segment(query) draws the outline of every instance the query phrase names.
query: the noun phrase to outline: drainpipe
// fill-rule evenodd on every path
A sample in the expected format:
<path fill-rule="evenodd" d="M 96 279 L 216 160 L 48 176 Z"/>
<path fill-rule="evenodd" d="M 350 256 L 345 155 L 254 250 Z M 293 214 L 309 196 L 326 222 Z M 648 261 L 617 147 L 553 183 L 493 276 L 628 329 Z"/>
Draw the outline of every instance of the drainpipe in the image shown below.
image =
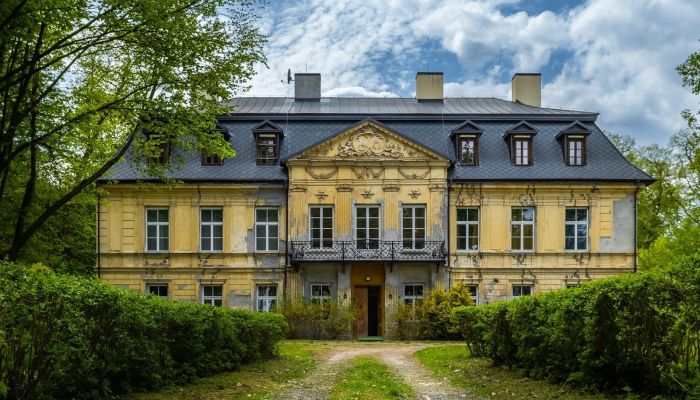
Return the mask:
<path fill-rule="evenodd" d="M 100 233 L 101 229 L 100 220 L 100 196 L 99 189 L 98 187 L 97 196 L 97 203 L 96 208 L 97 223 L 96 221 L 97 229 L 97 233 L 96 237 L 97 241 L 96 246 L 96 252 L 97 272 L 98 278 L 101 278 L 101 263 L 100 250 L 101 238 Z"/>
<path fill-rule="evenodd" d="M 286 214 L 285 221 L 285 234 L 286 238 L 285 243 L 285 256 L 283 278 L 283 296 L 286 301 L 287 293 L 287 283 L 288 279 L 287 274 L 288 264 L 289 236 L 289 219 L 290 215 L 289 204 L 289 182 L 288 178 L 285 178 L 285 210 Z"/>
<path fill-rule="evenodd" d="M 446 271 L 448 274 L 448 286 L 447 290 L 451 289 L 452 285 L 452 277 L 450 265 L 451 253 L 451 234 L 451 206 L 450 193 L 452 185 L 452 179 L 449 179 L 447 186 L 447 225 L 447 258 Z"/>
<path fill-rule="evenodd" d="M 636 189 L 634 193 L 634 201 L 633 205 L 634 213 L 634 243 L 633 248 L 634 246 L 633 272 L 636 273 L 638 268 L 637 261 L 637 230 L 638 226 L 637 219 L 637 213 L 638 209 L 637 204 L 638 194 L 640 190 L 640 184 L 638 179 L 636 182 Z"/>

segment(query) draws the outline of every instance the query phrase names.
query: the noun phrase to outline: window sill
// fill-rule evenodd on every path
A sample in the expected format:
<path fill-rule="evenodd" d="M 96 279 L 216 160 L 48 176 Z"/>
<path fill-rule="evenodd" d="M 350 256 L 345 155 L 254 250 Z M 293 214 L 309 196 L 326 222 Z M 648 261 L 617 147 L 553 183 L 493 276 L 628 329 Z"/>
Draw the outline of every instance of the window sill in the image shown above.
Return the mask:
<path fill-rule="evenodd" d="M 456 254 L 475 254 L 480 252 L 480 249 L 472 249 L 468 250 L 462 249 L 457 249 L 456 252 Z"/>

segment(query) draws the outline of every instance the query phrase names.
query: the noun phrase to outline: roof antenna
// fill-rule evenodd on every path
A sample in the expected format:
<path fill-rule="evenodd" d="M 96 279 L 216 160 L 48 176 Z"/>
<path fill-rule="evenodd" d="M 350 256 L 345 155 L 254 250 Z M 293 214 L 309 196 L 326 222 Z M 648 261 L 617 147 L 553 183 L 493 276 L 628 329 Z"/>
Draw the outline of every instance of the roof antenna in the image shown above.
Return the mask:
<path fill-rule="evenodd" d="M 291 70 L 289 67 L 286 82 L 284 81 L 286 80 L 281 80 L 281 83 L 286 87 L 291 84 L 294 80 L 292 77 Z"/>

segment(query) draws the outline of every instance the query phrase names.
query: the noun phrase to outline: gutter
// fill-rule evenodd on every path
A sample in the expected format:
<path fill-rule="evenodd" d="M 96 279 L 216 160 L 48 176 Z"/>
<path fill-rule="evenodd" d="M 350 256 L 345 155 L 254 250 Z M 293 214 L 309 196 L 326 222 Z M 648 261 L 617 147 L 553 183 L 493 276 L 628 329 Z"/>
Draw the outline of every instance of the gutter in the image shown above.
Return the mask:
<path fill-rule="evenodd" d="M 285 234 L 286 238 L 285 243 L 285 256 L 283 276 L 283 297 L 286 301 L 287 295 L 287 287 L 288 279 L 287 272 L 288 268 L 289 252 L 289 219 L 290 215 L 289 206 L 289 180 L 285 178 L 285 214 L 286 212 L 285 221 Z"/>
<path fill-rule="evenodd" d="M 97 223 L 96 221 L 97 228 L 96 243 L 96 252 L 97 274 L 98 278 L 101 278 L 101 263 L 100 250 L 101 238 L 100 231 L 101 233 L 100 216 L 100 194 L 98 189 L 97 194 L 97 200 L 96 211 Z"/>

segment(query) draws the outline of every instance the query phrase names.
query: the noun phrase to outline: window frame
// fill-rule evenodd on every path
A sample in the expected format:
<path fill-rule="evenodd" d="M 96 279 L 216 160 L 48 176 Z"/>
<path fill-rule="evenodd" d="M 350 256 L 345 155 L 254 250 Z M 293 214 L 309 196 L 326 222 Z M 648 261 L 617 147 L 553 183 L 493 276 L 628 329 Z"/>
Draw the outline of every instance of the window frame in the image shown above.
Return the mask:
<path fill-rule="evenodd" d="M 200 207 L 200 212 L 199 249 L 200 252 L 213 253 L 219 253 L 223 252 L 224 240 L 224 212 L 223 207 L 213 206 L 207 206 L 203 207 Z M 221 221 L 213 221 L 213 212 L 212 215 L 212 221 L 203 221 L 203 217 L 202 212 L 207 211 L 212 212 L 217 210 L 221 211 Z M 221 249 L 214 249 L 214 239 L 220 238 L 214 236 L 214 226 L 221 226 Z M 203 229 L 205 225 L 209 226 L 210 234 L 208 238 L 210 242 L 210 249 L 204 249 L 203 245 L 203 241 L 205 238 L 203 234 Z"/>
<path fill-rule="evenodd" d="M 427 208 L 425 204 L 405 204 L 401 206 L 401 245 L 403 250 L 424 250 L 427 236 Z M 412 226 L 411 227 L 411 247 L 406 247 L 406 237 L 404 236 L 404 232 L 407 228 L 405 227 L 404 218 L 405 220 L 404 212 L 407 208 L 413 210 L 410 218 Z M 423 209 L 423 228 L 416 228 L 416 209 Z M 416 229 L 421 229 L 423 233 L 422 238 L 417 238 L 416 233 Z M 416 243 L 421 240 L 423 242 L 421 247 L 416 246 Z"/>
<path fill-rule="evenodd" d="M 535 252 L 536 248 L 536 225 L 537 211 L 535 206 L 519 206 L 517 207 L 511 207 L 510 231 L 511 241 L 511 252 L 526 253 Z M 528 209 L 532 209 L 533 213 L 532 221 L 528 221 L 523 219 L 519 220 L 513 220 L 513 211 L 518 210 L 524 211 Z M 524 242 L 527 235 L 525 235 L 525 226 L 529 226 L 532 225 L 532 248 L 526 249 L 524 247 Z M 513 228 L 516 226 L 520 226 L 519 249 L 513 248 Z"/>
<path fill-rule="evenodd" d="M 223 165 L 223 158 L 222 158 L 218 155 L 209 153 L 205 151 L 202 151 L 201 158 L 201 165 L 204 166 L 219 166 Z"/>
<path fill-rule="evenodd" d="M 144 238 L 144 252 L 149 253 L 166 253 L 170 251 L 170 229 L 169 214 L 170 208 L 161 206 L 144 207 L 145 227 Z M 150 237 L 148 231 L 149 226 L 156 226 L 156 234 L 155 238 L 156 242 L 156 249 L 149 248 L 149 241 Z M 161 226 L 167 226 L 167 234 L 166 249 L 161 248 Z M 159 211 L 166 211 L 168 218 L 167 222 L 162 222 L 159 220 L 160 215 Z M 156 221 L 149 221 L 148 217 L 149 211 L 156 211 L 157 219 Z"/>
<path fill-rule="evenodd" d="M 478 252 L 480 249 L 480 207 L 457 207 L 455 212 L 456 224 L 455 239 L 456 237 L 456 250 L 459 252 Z M 476 222 L 468 219 L 463 221 L 459 220 L 459 210 L 467 210 L 467 218 L 470 210 L 476 210 L 477 216 Z M 469 248 L 469 240 L 472 238 L 469 233 L 471 225 L 476 225 L 476 248 Z M 464 238 L 465 242 L 465 248 L 460 248 L 460 240 L 459 227 L 461 226 L 465 226 L 465 234 Z"/>
<path fill-rule="evenodd" d="M 590 213 L 588 207 L 565 207 L 564 229 L 565 227 L 564 236 L 564 249 L 568 252 L 587 252 L 590 245 Z M 581 249 L 578 245 L 578 240 L 581 239 L 578 234 L 578 229 L 579 225 L 585 225 L 586 229 L 585 244 L 585 248 Z M 571 249 L 567 247 L 567 239 L 572 236 L 568 236 L 566 231 L 568 226 L 573 226 L 574 232 L 574 248 Z M 585 221 L 578 221 L 578 211 L 585 211 L 586 215 Z M 569 221 L 567 215 L 569 210 L 575 211 L 575 217 L 573 221 Z"/>
<path fill-rule="evenodd" d="M 159 140 L 163 140 L 159 145 L 161 151 L 160 155 L 156 157 L 148 157 L 148 163 L 155 164 L 164 165 L 169 163 L 170 149 L 170 144 L 166 135 L 153 133 L 155 134 L 149 134 L 147 138 L 148 141 Z"/>
<path fill-rule="evenodd" d="M 256 149 L 256 165 L 265 166 L 274 166 L 278 164 L 279 158 L 279 135 L 275 133 L 259 133 L 255 135 Z M 267 150 L 268 154 L 271 147 L 273 150 L 273 157 L 262 157 Z M 263 143 L 263 141 L 267 141 L 269 143 Z"/>
<path fill-rule="evenodd" d="M 256 307 L 255 305 L 256 312 L 268 312 L 273 311 L 273 307 L 276 307 L 277 303 L 278 295 L 277 297 L 278 289 L 278 285 L 270 283 L 261 283 L 255 285 L 255 294 L 256 292 L 255 301 Z M 261 295 L 259 289 L 263 287 L 275 287 L 275 296 L 265 295 Z M 262 301 L 266 302 L 267 307 L 262 309 L 261 310 L 260 303 Z"/>
<path fill-rule="evenodd" d="M 145 293 L 158 297 L 165 298 L 169 298 L 170 296 L 169 284 L 166 282 L 147 282 L 145 285 Z M 166 293 L 165 295 L 161 295 L 159 290 L 158 293 L 151 293 L 151 288 L 163 288 L 164 286 Z"/>
<path fill-rule="evenodd" d="M 310 243 L 310 247 L 313 249 L 333 249 L 333 242 L 335 235 L 335 215 L 334 206 L 330 205 L 309 205 L 308 228 L 308 236 Z M 329 239 L 324 236 L 324 232 L 330 228 L 323 226 L 328 217 L 324 213 L 330 209 L 330 214 L 331 227 L 330 225 L 331 236 Z M 320 220 L 318 228 L 313 228 L 312 221 L 315 217 L 312 216 L 312 209 L 319 209 L 319 215 L 318 219 Z M 313 232 L 316 230 L 320 231 L 318 239 L 313 238 Z"/>
<path fill-rule="evenodd" d="M 224 295 L 223 284 L 200 284 L 200 304 L 207 304 L 211 305 L 215 307 L 223 307 L 224 303 Z M 221 295 L 205 295 L 205 288 L 210 288 L 208 287 L 215 288 L 221 288 Z M 216 303 L 219 299 L 220 303 L 218 306 Z M 212 288 L 212 293 L 214 293 L 213 290 Z"/>
<path fill-rule="evenodd" d="M 254 218 L 255 248 L 256 252 L 273 253 L 278 253 L 280 248 L 279 244 L 280 240 L 280 216 L 279 207 L 263 206 L 263 207 L 254 207 Z M 275 222 L 263 221 L 258 221 L 258 210 L 267 210 L 265 211 L 275 210 L 277 214 L 277 219 Z M 265 226 L 265 249 L 258 249 L 258 239 L 260 238 L 258 235 L 258 226 Z M 271 226 L 277 226 L 276 247 L 275 249 L 270 249 L 270 239 L 271 239 L 269 231 Z"/>
<path fill-rule="evenodd" d="M 462 285 L 467 288 L 471 294 L 470 298 L 471 298 L 474 303 L 474 305 L 479 305 L 480 301 L 479 300 L 479 284 L 464 284 L 466 285 Z M 471 288 L 475 288 L 472 292 Z"/>
<path fill-rule="evenodd" d="M 459 135 L 457 139 L 457 152 L 456 152 L 459 164 L 466 166 L 475 166 L 479 164 L 479 137 L 476 135 Z M 465 162 L 463 155 L 463 149 L 462 142 L 473 142 L 473 157 L 472 162 Z"/>
<path fill-rule="evenodd" d="M 520 283 L 522 284 L 512 284 L 511 287 L 511 298 L 514 299 L 519 298 L 525 296 L 530 296 L 534 294 L 534 285 L 532 284 L 526 284 Z M 521 293 L 519 295 L 515 295 L 515 289 L 516 287 L 520 288 Z M 522 290 L 524 288 L 528 288 L 530 292 L 526 294 L 522 294 Z"/>
<path fill-rule="evenodd" d="M 511 139 L 512 165 L 517 166 L 532 166 L 534 161 L 533 158 L 533 140 L 532 136 L 512 136 Z M 527 143 L 527 153 L 523 152 L 521 146 L 521 151 L 518 153 L 517 144 L 519 142 Z M 524 157 L 527 157 L 527 163 L 522 162 Z M 518 163 L 519 156 L 521 160 L 521 163 Z"/>
<path fill-rule="evenodd" d="M 585 136 L 569 136 L 567 135 L 565 139 L 565 160 L 567 166 L 585 166 L 587 163 L 586 144 L 586 140 Z M 580 163 L 576 163 L 577 155 L 574 153 L 573 159 L 571 153 L 571 144 L 575 144 L 580 142 L 581 146 Z M 575 152 L 577 149 L 574 149 Z M 572 163 L 572 160 L 575 161 Z"/>
<path fill-rule="evenodd" d="M 310 296 L 309 298 L 312 304 L 322 304 L 320 305 L 330 304 L 333 296 L 333 289 L 331 283 L 310 283 Z M 320 295 L 316 296 L 314 294 L 314 287 L 323 287 L 328 286 L 328 295 L 324 295 L 322 289 Z"/>
<path fill-rule="evenodd" d="M 381 241 L 382 233 L 382 223 L 383 217 L 381 205 L 375 204 L 356 204 L 354 211 L 354 219 L 353 228 L 354 238 L 357 248 L 360 249 L 374 250 L 379 248 L 379 241 Z M 369 214 L 369 209 L 377 209 L 377 237 L 375 238 L 369 237 L 371 236 L 372 228 L 370 228 L 370 220 L 373 219 Z M 366 225 L 362 230 L 366 235 L 365 239 L 360 239 L 358 233 L 361 231 L 358 224 L 360 220 L 358 211 L 361 209 L 365 210 L 365 215 Z M 362 246 L 360 244 L 361 240 L 365 242 Z"/>
<path fill-rule="evenodd" d="M 418 302 L 418 305 L 421 305 L 425 297 L 425 284 L 420 282 L 413 282 L 409 283 L 403 283 L 403 304 L 410 307 L 415 308 Z M 412 287 L 414 288 L 414 294 L 410 295 L 407 294 L 407 288 Z M 415 288 L 420 287 L 420 295 L 415 294 Z"/>

